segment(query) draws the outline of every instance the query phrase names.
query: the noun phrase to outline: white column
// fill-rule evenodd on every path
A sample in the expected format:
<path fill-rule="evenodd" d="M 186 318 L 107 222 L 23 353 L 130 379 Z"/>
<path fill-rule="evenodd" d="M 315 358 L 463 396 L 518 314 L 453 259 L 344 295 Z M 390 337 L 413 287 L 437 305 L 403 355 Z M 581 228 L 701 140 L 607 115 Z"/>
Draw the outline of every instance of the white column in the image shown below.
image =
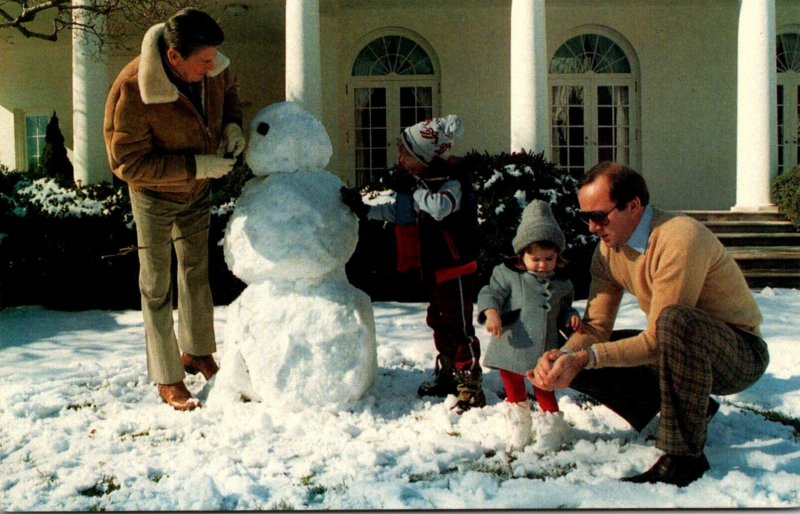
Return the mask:
<path fill-rule="evenodd" d="M 109 87 L 108 64 L 108 55 L 95 36 L 87 34 L 76 28 L 72 32 L 72 79 L 73 97 L 72 101 L 73 115 L 73 151 L 72 160 L 75 182 L 86 185 L 112 180 L 103 137 L 103 127 L 104 107 Z M 91 19 L 98 29 L 105 30 L 105 17 L 95 17 Z M 74 6 L 90 4 L 93 0 L 72 0 Z M 80 20 L 87 17 L 77 9 L 73 15 Z"/>
<path fill-rule="evenodd" d="M 537 153 L 543 151 L 546 158 L 550 157 L 550 128 L 547 87 L 548 65 L 545 19 L 545 0 L 512 0 L 511 9 L 511 66 L 510 92 L 511 96 L 510 114 L 511 118 L 511 151 L 532 150 Z"/>
<path fill-rule="evenodd" d="M 736 205 L 731 209 L 738 211 L 774 210 L 770 200 L 770 184 L 777 172 L 777 137 L 775 41 L 775 0 L 739 0 L 737 103 L 737 164 Z"/>
<path fill-rule="evenodd" d="M 285 77 L 286 100 L 296 102 L 303 108 L 318 118 L 322 117 L 320 34 L 319 0 L 286 0 L 285 17 L 286 48 L 285 53 L 286 66 Z"/>

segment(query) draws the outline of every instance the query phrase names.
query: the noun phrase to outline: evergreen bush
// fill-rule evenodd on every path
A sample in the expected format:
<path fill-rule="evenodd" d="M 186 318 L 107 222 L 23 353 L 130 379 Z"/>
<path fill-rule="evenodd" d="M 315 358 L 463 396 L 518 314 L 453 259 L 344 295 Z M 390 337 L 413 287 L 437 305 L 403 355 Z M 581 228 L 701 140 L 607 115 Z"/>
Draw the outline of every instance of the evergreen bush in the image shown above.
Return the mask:
<path fill-rule="evenodd" d="M 52 178 L 37 178 L 29 173 L 0 169 L 0 308 L 17 305 L 36 304 L 59 309 L 139 309 L 138 260 L 135 249 L 136 237 L 126 185 L 119 181 L 83 187 L 72 183 L 63 188 Z M 568 241 L 564 256 L 569 262 L 567 273 L 576 287 L 576 297 L 583 298 L 588 290 L 588 268 L 595 242 L 577 216 L 577 183 L 573 178 L 545 160 L 541 154 L 483 154 L 472 152 L 462 158 L 478 198 L 479 228 L 476 238 L 479 249 L 479 287 L 487 282 L 494 266 L 512 252 L 511 244 L 523 207 L 533 199 L 543 199 L 549 202 Z M 346 266 L 351 282 L 367 292 L 374 300 L 423 301 L 426 295 L 417 272 L 396 273 L 394 234 L 392 224 L 370 221 L 360 223 L 358 248 Z M 224 261 L 222 242 L 227 224 L 243 185 L 253 174 L 245 165 L 239 165 L 230 175 L 211 182 L 214 196 L 209 236 L 210 281 L 215 304 L 228 304 L 239 295 L 245 286 L 228 269 Z M 386 189 L 380 176 L 362 190 L 367 197 L 374 197 Z"/>
<path fill-rule="evenodd" d="M 774 180 L 771 190 L 772 201 L 776 204 L 779 210 L 790 219 L 796 228 L 800 229 L 800 165 L 793 169 L 781 174 Z"/>
<path fill-rule="evenodd" d="M 139 308 L 137 241 L 126 184 L 119 181 L 88 186 L 70 185 L 64 188 L 53 178 L 37 178 L 35 174 L 0 169 L 0 308 L 34 304 L 64 310 Z M 227 268 L 220 243 L 234 202 L 250 172 L 241 166 L 225 177 L 213 181 L 214 198 L 209 235 L 209 278 L 215 303 L 227 304 L 239 294 L 244 286 Z"/>
<path fill-rule="evenodd" d="M 597 241 L 578 216 L 577 181 L 567 173 L 546 160 L 541 153 L 535 154 L 531 152 L 490 154 L 472 151 L 461 158 L 462 167 L 469 175 L 467 179 L 477 195 L 479 224 L 476 240 L 479 250 L 478 287 L 488 283 L 493 267 L 514 253 L 511 245 L 524 207 L 534 199 L 545 200 L 550 204 L 554 215 L 565 234 L 567 245 L 563 255 L 568 262 L 566 273 L 575 286 L 577 299 L 588 295 L 590 260 Z M 369 293 L 374 300 L 421 300 L 425 296 L 417 273 L 412 271 L 401 275 L 395 271 L 394 237 L 392 224 L 371 220 L 360 224 L 360 237 L 357 249 L 347 268 L 348 276 L 353 284 Z M 387 192 L 380 173 L 361 190 L 367 202 Z"/>
<path fill-rule="evenodd" d="M 37 173 L 40 175 L 54 178 L 58 184 L 65 187 L 71 185 L 74 181 L 74 175 L 72 163 L 68 159 L 63 135 L 60 129 L 58 117 L 54 111 L 46 127 L 45 140 L 45 144 L 40 157 Z"/>

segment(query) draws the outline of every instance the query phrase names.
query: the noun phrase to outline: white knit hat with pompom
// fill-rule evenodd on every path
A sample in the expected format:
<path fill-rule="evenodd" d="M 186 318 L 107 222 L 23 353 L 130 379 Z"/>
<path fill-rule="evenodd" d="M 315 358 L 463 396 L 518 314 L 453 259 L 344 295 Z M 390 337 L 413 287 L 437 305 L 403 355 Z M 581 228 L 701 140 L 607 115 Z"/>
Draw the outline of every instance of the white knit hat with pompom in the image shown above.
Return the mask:
<path fill-rule="evenodd" d="M 459 115 L 449 115 L 445 117 L 438 117 L 418 123 L 403 130 L 400 138 L 405 148 L 420 160 L 426 166 L 430 165 L 435 157 L 445 158 L 452 147 L 454 139 L 461 136 L 464 130 Z"/>

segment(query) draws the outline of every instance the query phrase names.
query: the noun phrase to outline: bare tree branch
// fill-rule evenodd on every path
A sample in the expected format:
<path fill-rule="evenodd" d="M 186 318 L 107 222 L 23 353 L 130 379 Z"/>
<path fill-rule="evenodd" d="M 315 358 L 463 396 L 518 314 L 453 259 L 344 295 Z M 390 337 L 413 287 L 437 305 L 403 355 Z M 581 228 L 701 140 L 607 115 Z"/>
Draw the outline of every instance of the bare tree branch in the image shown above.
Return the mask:
<path fill-rule="evenodd" d="M 154 24 L 164 20 L 182 7 L 199 5 L 199 0 L 94 0 L 73 4 L 72 0 L 0 0 L 0 32 L 6 30 L 15 31 L 27 38 L 39 39 L 49 41 L 57 41 L 62 32 L 77 30 L 85 40 L 92 40 L 100 47 L 108 44 L 125 47 L 125 38 L 133 33 L 138 33 Z"/>

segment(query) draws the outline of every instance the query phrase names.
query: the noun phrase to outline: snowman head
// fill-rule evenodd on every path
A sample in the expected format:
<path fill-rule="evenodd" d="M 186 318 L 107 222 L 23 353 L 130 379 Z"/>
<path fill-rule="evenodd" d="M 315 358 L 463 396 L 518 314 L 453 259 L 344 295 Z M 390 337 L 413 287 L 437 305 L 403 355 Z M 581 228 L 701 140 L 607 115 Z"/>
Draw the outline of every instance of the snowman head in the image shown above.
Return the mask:
<path fill-rule="evenodd" d="M 323 170 L 327 165 L 332 154 L 332 147 L 328 134 L 320 121 L 293 102 L 280 102 L 266 107 L 257 113 L 250 125 L 250 134 L 246 159 L 249 166 L 255 175 L 263 175 L 301 171 Z"/>

